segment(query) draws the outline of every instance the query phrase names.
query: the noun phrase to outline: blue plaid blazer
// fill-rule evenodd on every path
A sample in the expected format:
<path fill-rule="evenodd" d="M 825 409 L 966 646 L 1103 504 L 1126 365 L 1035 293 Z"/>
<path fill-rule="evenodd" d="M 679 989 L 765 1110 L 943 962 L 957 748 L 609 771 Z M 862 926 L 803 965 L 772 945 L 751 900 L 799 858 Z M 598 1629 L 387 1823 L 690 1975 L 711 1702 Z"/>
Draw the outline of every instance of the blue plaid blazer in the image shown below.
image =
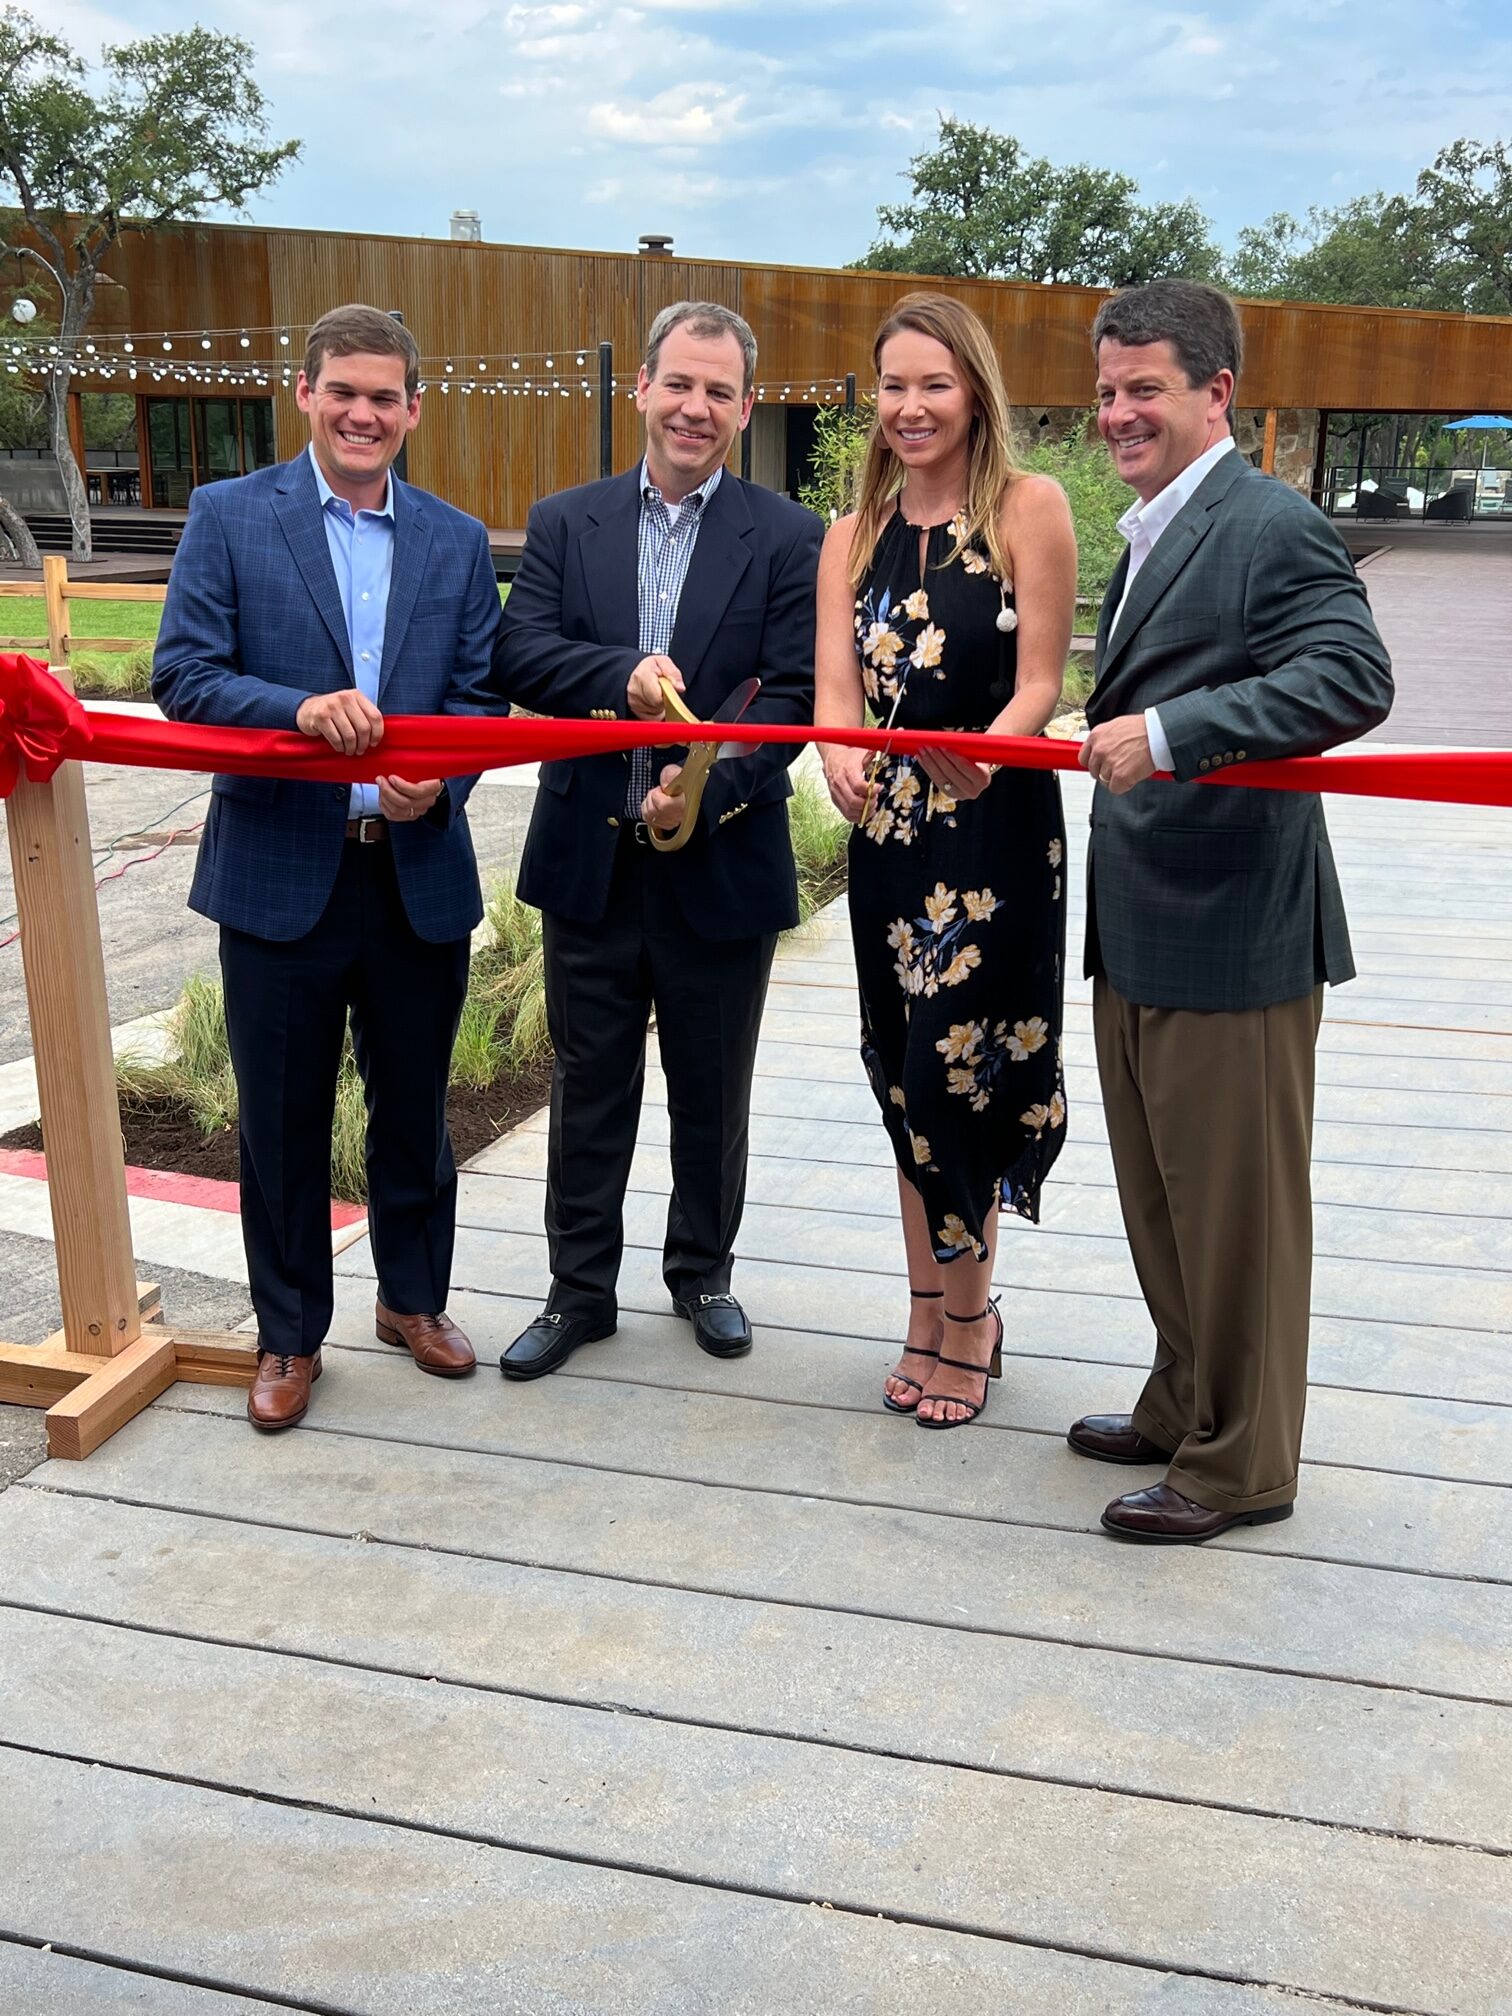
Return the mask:
<path fill-rule="evenodd" d="M 154 660 L 152 694 L 169 719 L 245 728 L 293 730 L 304 698 L 355 684 L 349 643 L 310 459 L 303 453 L 290 463 L 195 490 L 172 572 Z M 394 552 L 378 698 L 384 714 L 480 714 L 507 711 L 486 689 L 500 604 L 486 534 L 479 522 L 396 479 Z M 216 775 L 189 901 L 192 908 L 222 924 L 270 940 L 291 941 L 310 931 L 326 908 L 338 871 L 350 792 L 345 784 Z M 475 778 L 452 778 L 430 816 L 390 831 L 398 883 L 409 920 L 420 938 L 436 943 L 468 935 L 483 913 L 477 871 L 464 805 Z"/>

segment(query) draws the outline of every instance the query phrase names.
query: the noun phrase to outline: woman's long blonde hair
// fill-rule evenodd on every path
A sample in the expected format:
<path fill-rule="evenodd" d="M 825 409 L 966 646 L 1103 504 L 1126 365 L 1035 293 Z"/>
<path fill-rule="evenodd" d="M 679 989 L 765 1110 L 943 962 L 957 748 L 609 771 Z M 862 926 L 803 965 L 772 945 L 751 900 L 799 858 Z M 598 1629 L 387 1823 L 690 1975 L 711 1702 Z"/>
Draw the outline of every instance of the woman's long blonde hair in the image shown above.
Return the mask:
<path fill-rule="evenodd" d="M 966 494 L 962 504 L 966 528 L 947 558 L 951 561 L 978 538 L 986 547 L 994 574 L 1009 584 L 1009 558 L 1000 538 L 999 515 L 1004 491 L 1021 472 L 1012 452 L 1008 401 L 1000 367 L 985 325 L 967 306 L 945 295 L 916 292 L 903 297 L 880 326 L 873 345 L 873 362 L 880 375 L 883 347 L 896 334 L 908 330 L 937 340 L 952 353 L 975 405 L 969 438 Z M 849 568 L 852 587 L 860 583 L 903 482 L 906 471 L 885 440 L 879 420 L 873 424 L 861 473 Z"/>

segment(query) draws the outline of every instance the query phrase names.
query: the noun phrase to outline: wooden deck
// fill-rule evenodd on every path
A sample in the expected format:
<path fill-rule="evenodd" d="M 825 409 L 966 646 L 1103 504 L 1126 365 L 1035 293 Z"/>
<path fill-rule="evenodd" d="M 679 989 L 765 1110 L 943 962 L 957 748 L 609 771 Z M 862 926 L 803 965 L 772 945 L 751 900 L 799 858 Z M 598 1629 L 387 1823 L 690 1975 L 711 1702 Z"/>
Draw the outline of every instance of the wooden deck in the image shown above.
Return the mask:
<path fill-rule="evenodd" d="M 1400 531 L 1391 525 L 1380 536 L 1380 548 L 1361 564 L 1361 576 L 1392 657 L 1398 692 L 1392 714 L 1371 741 L 1488 748 L 1512 746 L 1512 526 L 1478 527 L 1468 530 L 1431 526 Z"/>
<path fill-rule="evenodd" d="M 930 1437 L 877 1406 L 905 1305 L 887 1149 L 857 1063 L 850 957 L 841 915 L 784 947 L 765 1020 L 739 1287 L 759 1329 L 750 1359 L 716 1364 L 669 1315 L 657 1278 L 668 1138 L 654 1071 L 629 1203 L 621 1334 L 535 1386 L 505 1387 L 491 1365 L 544 1290 L 542 1121 L 497 1145 L 464 1179 L 454 1304 L 487 1361 L 473 1383 L 444 1386 L 373 1343 L 367 1248 L 344 1255 L 336 1342 L 308 1424 L 276 1440 L 252 1435 L 237 1394 L 179 1387 L 84 1466 L 48 1465 L 1 1497 L 0 2008 L 35 2015 L 243 2016 L 268 2008 L 375 2016 L 784 2016 L 939 2011 L 944 2016 L 1279 2016 L 1294 2008 L 1507 2016 L 1512 1910 L 1512 816 L 1425 808 L 1342 801 L 1330 809 L 1364 977 L 1330 999 L 1319 1072 L 1314 1377 L 1298 1516 L 1191 1551 L 1121 1548 L 1096 1530 L 1102 1503 L 1134 1478 L 1077 1460 L 1061 1438 L 1074 1414 L 1130 1402 L 1151 1342 L 1120 1230 L 1080 981 L 1069 1014 L 1070 1132 L 1041 1229 L 1006 1225 L 1000 1267 L 1010 1356 L 981 1425 Z M 1069 785 L 1075 894 L 1086 793 Z"/>

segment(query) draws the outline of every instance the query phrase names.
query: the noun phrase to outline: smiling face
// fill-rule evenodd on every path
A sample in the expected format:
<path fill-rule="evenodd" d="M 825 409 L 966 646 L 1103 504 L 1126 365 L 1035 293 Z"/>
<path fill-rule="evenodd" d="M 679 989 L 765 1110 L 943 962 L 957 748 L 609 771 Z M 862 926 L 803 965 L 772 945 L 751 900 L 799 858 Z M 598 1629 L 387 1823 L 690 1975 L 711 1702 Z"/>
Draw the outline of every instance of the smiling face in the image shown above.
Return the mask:
<path fill-rule="evenodd" d="M 965 456 L 976 404 L 957 358 L 943 342 L 914 330 L 902 329 L 887 339 L 879 359 L 878 421 L 886 443 L 907 471 L 940 471 Z"/>
<path fill-rule="evenodd" d="M 1128 346 L 1109 336 L 1098 345 L 1098 428 L 1108 446 L 1118 475 L 1147 503 L 1228 432 L 1227 410 L 1234 390 L 1234 375 L 1226 369 L 1196 386 L 1191 385 L 1170 341 Z"/>
<path fill-rule="evenodd" d="M 662 340 L 653 378 L 642 365 L 637 380 L 636 402 L 645 422 L 647 467 L 650 479 L 670 502 L 678 502 L 703 483 L 726 459 L 737 436 L 749 420 L 753 395 L 743 393 L 744 357 L 739 340 L 726 330 L 713 337 L 698 337 L 687 324 L 679 324 Z"/>
<path fill-rule="evenodd" d="M 405 391 L 405 363 L 401 356 L 358 353 L 342 356 L 324 355 L 314 384 L 300 371 L 296 389 L 297 404 L 308 415 L 315 454 L 329 486 L 355 508 L 374 508 L 381 503 L 389 468 L 420 415 L 420 398 Z"/>

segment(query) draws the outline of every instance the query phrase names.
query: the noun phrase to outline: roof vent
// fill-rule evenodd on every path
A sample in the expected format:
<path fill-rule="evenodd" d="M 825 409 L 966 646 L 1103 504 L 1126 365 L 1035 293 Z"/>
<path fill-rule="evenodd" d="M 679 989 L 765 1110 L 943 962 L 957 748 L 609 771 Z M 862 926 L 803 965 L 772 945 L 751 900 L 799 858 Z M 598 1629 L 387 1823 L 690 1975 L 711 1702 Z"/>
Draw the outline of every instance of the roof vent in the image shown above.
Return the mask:
<path fill-rule="evenodd" d="M 472 242 L 482 242 L 482 230 L 479 211 L 468 209 L 452 211 L 450 219 L 450 237 L 453 241 Z"/>
<path fill-rule="evenodd" d="M 669 257 L 672 253 L 673 240 L 670 235 L 652 233 L 641 235 L 638 242 L 639 252 L 645 256 Z"/>

